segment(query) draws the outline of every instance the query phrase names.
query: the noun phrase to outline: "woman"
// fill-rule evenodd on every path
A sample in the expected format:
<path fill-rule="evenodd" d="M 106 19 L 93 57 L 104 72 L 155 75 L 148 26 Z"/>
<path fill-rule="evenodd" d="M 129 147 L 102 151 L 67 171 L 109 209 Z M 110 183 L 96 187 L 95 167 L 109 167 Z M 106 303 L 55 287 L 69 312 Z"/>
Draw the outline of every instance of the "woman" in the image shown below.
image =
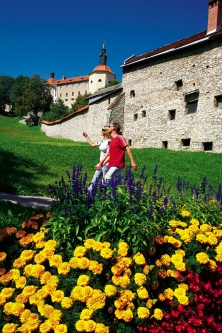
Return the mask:
<path fill-rule="evenodd" d="M 97 143 L 93 143 L 86 132 L 83 132 L 83 136 L 84 136 L 91 147 L 98 147 L 100 151 L 100 162 L 102 161 L 109 147 L 109 144 L 111 140 L 111 136 L 109 133 L 109 129 L 107 128 L 102 128 L 101 133 L 103 137 L 102 140 L 98 141 Z M 93 185 L 96 181 L 98 179 L 102 176 L 104 177 L 108 170 L 108 163 L 107 163 L 103 165 L 103 166 L 100 170 L 96 170 L 93 177 L 90 185 L 88 189 L 90 192 L 92 189 Z"/>

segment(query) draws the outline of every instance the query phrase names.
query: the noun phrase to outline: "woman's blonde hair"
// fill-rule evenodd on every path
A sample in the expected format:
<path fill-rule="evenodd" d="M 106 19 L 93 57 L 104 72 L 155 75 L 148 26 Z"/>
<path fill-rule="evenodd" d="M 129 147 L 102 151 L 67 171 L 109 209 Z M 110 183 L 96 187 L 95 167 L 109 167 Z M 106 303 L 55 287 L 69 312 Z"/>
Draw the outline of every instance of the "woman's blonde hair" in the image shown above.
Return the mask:
<path fill-rule="evenodd" d="M 109 130 L 109 127 L 107 126 L 102 127 L 105 129 L 105 135 L 107 139 L 111 139 L 112 138 L 111 135 L 108 130 Z"/>

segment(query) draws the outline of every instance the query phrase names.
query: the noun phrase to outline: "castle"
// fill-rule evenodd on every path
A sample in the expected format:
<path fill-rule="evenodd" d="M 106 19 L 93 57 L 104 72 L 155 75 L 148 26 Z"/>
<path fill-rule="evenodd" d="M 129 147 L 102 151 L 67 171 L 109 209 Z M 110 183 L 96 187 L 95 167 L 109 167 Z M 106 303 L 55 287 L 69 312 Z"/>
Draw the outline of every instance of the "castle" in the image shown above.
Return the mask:
<path fill-rule="evenodd" d="M 41 129 L 48 135 L 56 137 L 67 138 L 77 141 L 83 141 L 82 132 L 86 129 L 93 141 L 99 139 L 100 127 L 115 120 L 121 124 L 124 135 L 132 147 L 137 148 L 145 147 L 164 148 L 178 150 L 222 152 L 222 28 L 221 24 L 222 10 L 222 0 L 213 0 L 208 2 L 208 25 L 206 30 L 141 55 L 128 58 L 121 67 L 123 71 L 122 83 L 115 86 L 95 91 L 89 98 L 88 106 L 78 110 L 65 118 L 51 123 L 43 121 Z"/>

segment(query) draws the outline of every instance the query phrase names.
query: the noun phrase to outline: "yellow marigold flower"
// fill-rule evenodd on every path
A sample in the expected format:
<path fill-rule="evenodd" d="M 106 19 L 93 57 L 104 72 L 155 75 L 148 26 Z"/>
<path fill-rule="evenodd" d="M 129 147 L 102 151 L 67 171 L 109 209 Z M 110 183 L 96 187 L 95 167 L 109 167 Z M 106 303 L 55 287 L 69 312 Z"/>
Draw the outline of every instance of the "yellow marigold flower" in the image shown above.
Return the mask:
<path fill-rule="evenodd" d="M 18 259 L 15 259 L 13 263 L 13 267 L 17 269 L 22 268 L 26 265 L 26 261 L 25 260 L 21 258 L 16 258 Z"/>
<path fill-rule="evenodd" d="M 192 241 L 192 237 L 188 232 L 184 232 L 184 233 L 180 235 L 182 241 L 186 244 L 191 242 Z"/>
<path fill-rule="evenodd" d="M 71 268 L 68 262 L 63 262 L 59 264 L 57 268 L 58 270 L 58 274 L 65 275 L 67 275 L 70 271 Z"/>
<path fill-rule="evenodd" d="M 48 258 L 44 255 L 46 254 L 42 251 L 40 252 L 39 253 L 35 255 L 34 260 L 35 263 L 37 264 L 41 264 Z"/>
<path fill-rule="evenodd" d="M 147 319 L 150 315 L 150 313 L 148 309 L 144 307 L 138 307 L 137 312 L 138 317 L 143 320 L 143 319 Z"/>
<path fill-rule="evenodd" d="M 8 272 L 10 272 L 12 276 L 12 280 L 17 280 L 20 276 L 20 270 L 18 269 L 12 269 Z"/>
<path fill-rule="evenodd" d="M 222 262 L 222 253 L 217 255 L 216 254 L 215 260 L 219 262 Z"/>
<path fill-rule="evenodd" d="M 127 275 L 129 278 L 132 274 L 132 272 L 130 268 L 128 268 L 123 271 L 123 276 Z M 144 268 L 146 268 L 142 270 L 145 271 L 142 273 L 146 274 L 144 273 L 149 269 L 149 265 L 147 269 L 146 265 Z M 148 274 L 147 272 L 146 276 Z"/>
<path fill-rule="evenodd" d="M 74 257 L 70 259 L 69 263 L 72 268 L 75 269 L 79 268 L 79 258 L 75 257 Z"/>
<path fill-rule="evenodd" d="M 131 322 L 133 318 L 133 313 L 130 309 L 126 309 L 128 310 L 123 311 L 122 319 L 126 322 Z"/>
<path fill-rule="evenodd" d="M 102 248 L 100 252 L 101 257 L 103 257 L 105 259 L 109 259 L 112 257 L 113 251 L 111 249 L 104 247 L 106 248 Z"/>
<path fill-rule="evenodd" d="M 208 265 L 209 270 L 214 272 L 215 271 L 217 270 L 217 265 L 215 261 L 211 260 L 209 260 Z"/>
<path fill-rule="evenodd" d="M 90 276 L 86 275 L 80 275 L 77 281 L 77 285 L 80 286 L 85 286 L 89 284 L 90 280 Z"/>
<path fill-rule="evenodd" d="M 186 210 L 182 210 L 181 213 L 182 217 L 189 217 L 190 216 L 190 212 Z"/>
<path fill-rule="evenodd" d="M 173 247 L 177 248 L 181 247 L 181 243 L 182 245 L 181 241 L 171 236 L 168 236 L 168 238 L 167 242 L 173 245 Z"/>
<path fill-rule="evenodd" d="M 189 304 L 189 300 L 188 297 L 183 295 L 184 296 L 181 296 L 177 297 L 178 302 L 183 305 L 185 305 L 185 306 Z"/>
<path fill-rule="evenodd" d="M 208 243 L 212 246 L 218 245 L 217 244 L 218 242 L 216 236 L 214 236 L 213 234 L 209 236 L 208 239 Z"/>
<path fill-rule="evenodd" d="M 145 287 L 141 286 L 138 290 L 137 288 L 137 293 L 139 298 L 144 299 L 148 299 L 149 297 L 149 295 L 147 289 Z"/>
<path fill-rule="evenodd" d="M 161 260 L 157 259 L 155 262 L 155 266 L 157 267 L 161 267 L 162 265 L 162 264 Z"/>
<path fill-rule="evenodd" d="M 60 263 L 61 265 L 62 261 L 62 256 L 58 254 L 56 254 L 54 255 L 49 258 L 49 263 L 50 267 L 58 267 Z"/>
<path fill-rule="evenodd" d="M 13 324 L 7 323 L 3 326 L 2 331 L 2 333 L 15 333 L 17 329 L 18 325 L 19 324 Z"/>
<path fill-rule="evenodd" d="M 187 295 L 186 294 L 186 290 L 183 288 L 176 288 L 174 291 L 174 296 L 178 298 L 178 297 L 183 296 Z"/>
<path fill-rule="evenodd" d="M 80 319 L 84 320 L 88 320 L 92 318 L 93 312 L 92 310 L 87 309 L 83 309 L 80 315 Z"/>
<path fill-rule="evenodd" d="M 15 299 L 16 302 L 25 304 L 26 303 L 29 301 L 29 296 L 25 295 L 21 293 L 22 294 L 18 294 Z"/>
<path fill-rule="evenodd" d="M 191 235 L 192 232 L 192 234 L 196 234 L 200 231 L 198 226 L 194 225 L 190 225 L 188 229 L 188 231 Z"/>
<path fill-rule="evenodd" d="M 7 288 L 4 288 L 2 289 L 0 294 L 7 300 L 11 298 L 12 297 L 15 290 L 15 288 L 10 288 L 11 287 Z"/>
<path fill-rule="evenodd" d="M 95 333 L 109 333 L 109 327 L 104 325 L 105 324 L 100 323 L 96 323 Z"/>
<path fill-rule="evenodd" d="M 110 242 L 103 242 L 102 245 L 103 248 L 110 248 L 111 245 Z"/>
<path fill-rule="evenodd" d="M 174 296 L 174 291 L 170 288 L 168 288 L 164 290 L 163 295 L 163 296 L 169 300 L 172 300 Z"/>
<path fill-rule="evenodd" d="M 26 284 L 26 277 L 23 276 L 19 277 L 19 278 L 15 280 L 15 285 L 17 289 L 23 289 Z"/>
<path fill-rule="evenodd" d="M 134 276 L 134 280 L 137 285 L 141 286 L 146 283 L 146 275 L 142 273 L 136 273 Z"/>
<path fill-rule="evenodd" d="M 93 239 L 87 239 L 84 243 L 84 247 L 87 249 L 92 249 L 95 242 L 95 240 Z"/>
<path fill-rule="evenodd" d="M 64 292 L 61 290 L 56 290 L 51 294 L 51 298 L 52 302 L 60 303 L 64 296 Z"/>
<path fill-rule="evenodd" d="M 201 253 L 196 254 L 196 258 L 199 263 L 201 264 L 205 264 L 209 262 L 209 258 L 207 254 L 203 252 L 199 252 Z"/>
<path fill-rule="evenodd" d="M 121 242 L 118 244 L 118 248 L 127 248 L 128 250 L 129 246 L 126 242 L 121 241 L 123 242 Z"/>
<path fill-rule="evenodd" d="M 178 286 L 178 288 L 182 288 L 187 291 L 189 288 L 189 286 L 188 285 L 184 283 L 180 283 Z"/>
<path fill-rule="evenodd" d="M 29 309 L 25 309 L 21 314 L 19 318 L 22 323 L 23 323 L 27 322 L 31 315 L 31 311 Z"/>
<path fill-rule="evenodd" d="M 123 317 L 123 312 L 124 310 L 117 308 L 115 311 L 115 315 L 117 319 L 121 320 Z"/>
<path fill-rule="evenodd" d="M 96 323 L 92 320 L 87 320 L 85 323 L 85 328 L 86 332 L 94 332 L 96 327 Z"/>
<path fill-rule="evenodd" d="M 143 268 L 143 273 L 146 275 L 148 275 L 150 271 L 150 269 L 149 265 L 145 265 Z"/>
<path fill-rule="evenodd" d="M 126 307 L 126 309 L 134 310 L 135 308 L 135 306 L 133 302 L 132 302 L 128 303 L 128 305 Z"/>
<path fill-rule="evenodd" d="M 101 274 L 103 270 L 103 268 L 102 264 L 100 264 L 96 261 L 92 260 L 90 261 L 89 270 L 91 270 L 95 275 L 100 274 Z"/>
<path fill-rule="evenodd" d="M 57 276 L 52 275 L 48 280 L 47 283 L 48 285 L 57 287 L 59 282 L 59 280 Z"/>
<path fill-rule="evenodd" d="M 175 220 L 171 220 L 170 219 L 169 224 L 172 228 L 176 228 L 179 227 L 180 223 L 180 221 Z"/>
<path fill-rule="evenodd" d="M 3 306 L 6 302 L 6 300 L 0 292 L 0 306 Z"/>
<path fill-rule="evenodd" d="M 217 247 L 215 249 L 216 253 L 220 255 L 221 253 L 222 255 L 222 240 Z"/>
<path fill-rule="evenodd" d="M 85 323 L 87 323 L 83 320 L 78 320 L 75 325 L 76 330 L 80 332 L 84 332 L 85 330 Z"/>
<path fill-rule="evenodd" d="M 102 243 L 97 241 L 95 241 L 93 245 L 93 250 L 97 252 L 100 252 L 102 248 Z"/>
<path fill-rule="evenodd" d="M 7 272 L 7 273 L 2 275 L 0 278 L 0 283 L 4 285 L 13 279 L 12 274 L 11 272 Z"/>
<path fill-rule="evenodd" d="M 54 250 L 56 249 L 56 245 L 57 245 L 56 241 L 51 239 L 52 240 L 48 240 L 47 243 L 46 241 L 44 247 L 46 248 L 50 248 Z"/>
<path fill-rule="evenodd" d="M 39 330 L 40 333 L 48 333 L 51 329 L 51 325 L 49 321 L 47 319 L 45 322 L 40 325 Z"/>
<path fill-rule="evenodd" d="M 20 258 L 24 259 L 26 262 L 32 260 L 36 252 L 37 251 L 29 250 L 23 250 L 21 254 L 20 253 Z"/>
<path fill-rule="evenodd" d="M 163 313 L 161 309 L 157 308 L 155 309 L 154 310 L 153 317 L 158 320 L 162 320 L 163 317 Z"/>
<path fill-rule="evenodd" d="M 181 261 L 181 263 L 179 260 L 178 262 L 174 264 L 174 265 L 176 269 L 177 270 L 181 272 L 187 271 L 186 270 L 186 264 L 185 263 Z"/>
<path fill-rule="evenodd" d="M 43 305 L 45 304 L 41 305 L 40 308 L 38 305 L 38 310 L 40 314 L 46 318 L 50 318 L 50 317 L 53 313 L 54 309 L 53 306 L 47 304 Z"/>
<path fill-rule="evenodd" d="M 162 302 L 166 300 L 166 298 L 161 292 L 158 296 L 158 300 Z"/>
<path fill-rule="evenodd" d="M 44 241 L 44 234 L 41 230 L 40 232 L 38 232 L 33 236 L 33 240 L 36 244 L 37 243 Z"/>
<path fill-rule="evenodd" d="M 28 245 L 31 243 L 32 243 L 34 235 L 35 234 L 30 234 L 32 233 L 28 234 L 20 239 L 19 242 L 19 244 L 23 247 L 27 246 Z"/>
<path fill-rule="evenodd" d="M 6 315 L 10 315 L 11 314 L 17 317 L 24 311 L 25 305 L 22 303 L 16 302 L 12 303 L 14 302 L 9 302 L 4 305 L 4 312 Z"/>
<path fill-rule="evenodd" d="M 1 263 L 6 259 L 7 255 L 8 254 L 4 252 L 0 252 L 0 263 Z"/>
<path fill-rule="evenodd" d="M 179 261 L 183 261 L 183 257 L 182 254 L 176 253 L 178 254 L 173 254 L 171 257 L 171 261 L 174 265 L 175 264 Z"/>
<path fill-rule="evenodd" d="M 197 241 L 202 244 L 207 244 L 208 242 L 208 237 L 207 239 L 206 235 L 200 233 L 196 235 L 196 241 Z"/>
<path fill-rule="evenodd" d="M 117 291 L 116 287 L 113 285 L 106 285 L 104 291 L 106 296 L 111 297 L 116 295 Z"/>
<path fill-rule="evenodd" d="M 190 224 L 194 225 L 199 226 L 199 221 L 196 219 L 191 219 L 190 222 Z"/>
<path fill-rule="evenodd" d="M 180 249 L 179 249 L 175 251 L 175 254 L 178 254 L 182 256 L 183 257 L 185 257 L 186 254 L 184 250 Z"/>
<path fill-rule="evenodd" d="M 120 284 L 121 276 L 117 275 L 113 275 L 112 277 L 112 281 L 115 286 L 121 285 Z"/>
<path fill-rule="evenodd" d="M 25 286 L 22 292 L 23 295 L 27 296 L 31 296 L 31 295 L 35 294 L 36 290 L 37 292 L 38 287 L 33 285 L 27 285 L 29 286 Z"/>
<path fill-rule="evenodd" d="M 61 307 L 64 309 L 69 309 L 73 306 L 73 302 L 71 298 L 67 297 L 64 297 L 61 302 Z"/>
<path fill-rule="evenodd" d="M 160 260 L 161 264 L 168 266 L 169 266 L 171 262 L 171 257 L 167 254 L 165 254 L 161 256 Z"/>
<path fill-rule="evenodd" d="M 92 296 L 88 298 L 86 302 L 87 308 L 94 311 L 98 309 L 102 309 L 105 305 L 106 296 L 105 295 L 102 291 L 98 289 L 94 289 L 93 292 Z"/>
<path fill-rule="evenodd" d="M 42 284 L 46 284 L 51 277 L 51 273 L 49 271 L 45 271 L 42 275 L 40 279 L 40 283 Z"/>
<path fill-rule="evenodd" d="M 86 296 L 85 298 L 83 287 L 79 286 L 75 286 L 72 291 L 70 296 L 73 301 L 77 300 L 83 302 L 85 302 Z"/>
<path fill-rule="evenodd" d="M 210 225 L 206 224 L 202 224 L 201 226 L 200 224 L 200 231 L 203 232 L 207 232 L 212 230 L 212 227 Z"/>
<path fill-rule="evenodd" d="M 146 302 L 146 307 L 149 309 L 151 309 L 153 305 L 153 301 L 154 300 L 150 299 Z"/>
<path fill-rule="evenodd" d="M 67 333 L 68 331 L 68 329 L 66 325 L 64 324 L 60 324 L 54 328 L 54 333 Z"/>
<path fill-rule="evenodd" d="M 36 316 L 38 315 L 34 314 L 33 315 L 30 319 L 29 317 L 29 319 L 25 324 L 27 328 L 28 332 L 30 332 L 34 331 L 39 327 L 40 323 L 41 322 L 37 319 L 39 318 L 35 318 L 34 320 L 34 315 Z"/>
<path fill-rule="evenodd" d="M 140 265 L 144 266 L 142 265 L 146 265 L 146 261 L 144 255 L 141 253 L 140 252 L 136 253 L 133 257 L 133 258 L 136 263 L 136 264 Z"/>
<path fill-rule="evenodd" d="M 77 268 L 82 269 L 87 269 L 89 268 L 90 260 L 88 258 L 84 257 L 80 258 L 78 258 L 78 265 L 79 267 Z M 72 267 L 71 263 L 70 265 L 73 269 L 75 267 Z"/>
<path fill-rule="evenodd" d="M 130 277 L 129 279 L 128 275 L 123 275 L 125 276 L 120 277 L 119 284 L 122 288 L 127 288 L 130 284 Z"/>
<path fill-rule="evenodd" d="M 77 246 L 74 251 L 74 252 L 73 256 L 76 257 L 80 258 L 85 256 L 87 250 L 86 247 L 82 246 Z"/>

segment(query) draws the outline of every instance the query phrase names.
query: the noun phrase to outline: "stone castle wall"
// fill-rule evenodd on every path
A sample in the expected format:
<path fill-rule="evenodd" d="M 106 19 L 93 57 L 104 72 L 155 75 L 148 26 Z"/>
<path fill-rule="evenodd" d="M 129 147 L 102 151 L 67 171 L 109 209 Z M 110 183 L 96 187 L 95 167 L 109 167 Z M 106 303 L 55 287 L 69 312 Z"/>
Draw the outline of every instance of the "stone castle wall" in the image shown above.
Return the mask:
<path fill-rule="evenodd" d="M 209 40 L 207 44 L 198 44 L 171 55 L 167 54 L 150 59 L 148 63 L 124 68 L 123 77 L 123 87 L 125 94 L 125 104 L 124 135 L 129 138 L 133 147 L 153 147 L 160 148 L 165 145 L 168 149 L 197 151 L 204 150 L 203 143 L 213 143 L 213 151 L 222 153 L 222 104 L 217 105 L 216 100 L 216 96 L 222 95 L 222 41 L 215 44 Z M 186 114 L 186 95 L 194 92 L 199 92 L 197 112 L 192 114 Z M 175 109 L 175 119 L 170 120 L 170 112 Z M 179 91 L 176 82 L 182 80 L 183 86 Z M 190 138 L 190 145 L 186 145 L 189 140 Z"/>
<path fill-rule="evenodd" d="M 88 110 L 77 113 L 66 119 L 65 119 L 58 123 L 53 121 L 51 124 L 46 124 L 42 123 L 41 130 L 48 136 L 57 138 L 61 138 L 70 139 L 74 141 L 81 142 L 86 141 L 82 134 L 85 130 L 93 142 L 98 142 L 101 138 L 101 130 L 104 126 L 109 124 L 111 120 L 109 119 L 114 119 L 119 122 L 123 124 L 123 114 L 124 102 L 122 97 L 110 109 L 111 104 L 117 99 L 118 93 L 114 93 L 111 97 L 101 100 L 90 105 Z"/>

